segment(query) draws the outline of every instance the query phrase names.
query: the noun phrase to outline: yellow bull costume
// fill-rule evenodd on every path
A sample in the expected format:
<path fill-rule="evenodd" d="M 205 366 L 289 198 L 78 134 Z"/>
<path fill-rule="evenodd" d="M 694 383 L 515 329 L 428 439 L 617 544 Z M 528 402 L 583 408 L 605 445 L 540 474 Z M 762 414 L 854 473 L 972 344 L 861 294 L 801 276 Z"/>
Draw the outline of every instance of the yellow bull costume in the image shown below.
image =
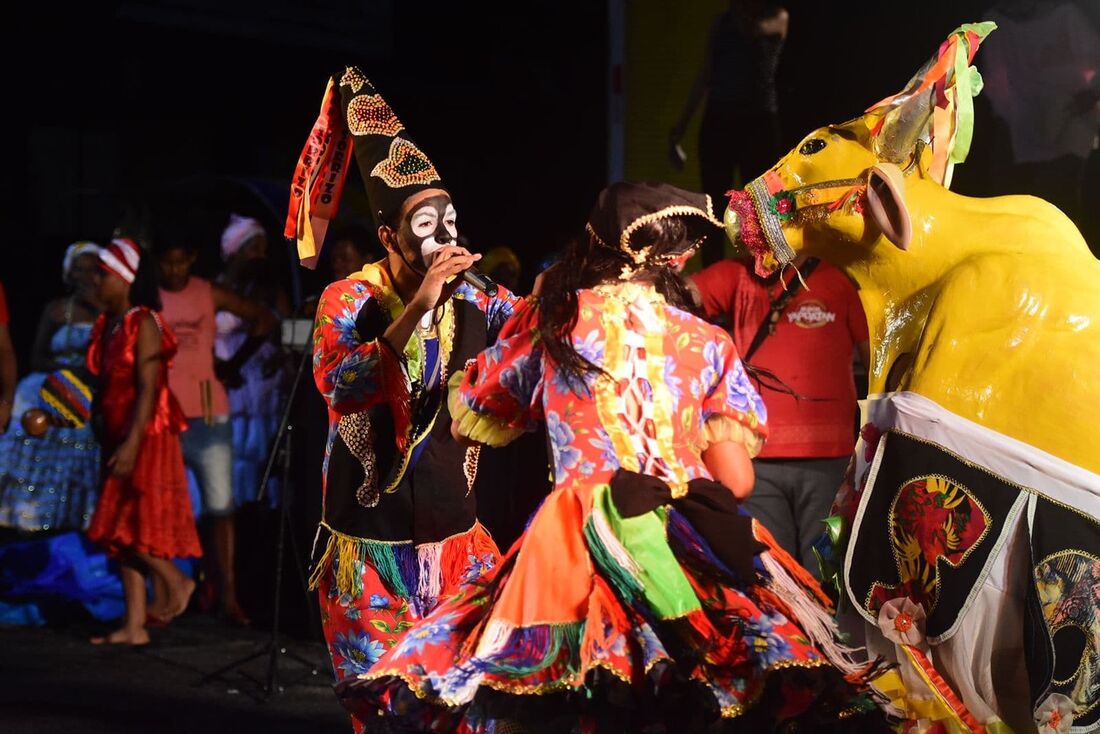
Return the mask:
<path fill-rule="evenodd" d="M 905 731 L 1100 732 L 1100 265 L 1069 218 L 1044 200 L 1026 196 L 974 199 L 949 191 L 952 167 L 966 158 L 980 76 L 970 62 L 993 23 L 958 28 L 901 92 L 874 106 L 856 120 L 816 130 L 745 191 L 732 192 L 726 219 L 755 256 L 758 273 L 772 272 L 805 253 L 832 262 L 856 282 L 868 319 L 873 356 L 860 441 L 837 506 L 843 527 L 833 528 L 846 546 L 837 584 L 859 618 L 869 651 L 899 664 L 875 684 L 907 722 Z"/>

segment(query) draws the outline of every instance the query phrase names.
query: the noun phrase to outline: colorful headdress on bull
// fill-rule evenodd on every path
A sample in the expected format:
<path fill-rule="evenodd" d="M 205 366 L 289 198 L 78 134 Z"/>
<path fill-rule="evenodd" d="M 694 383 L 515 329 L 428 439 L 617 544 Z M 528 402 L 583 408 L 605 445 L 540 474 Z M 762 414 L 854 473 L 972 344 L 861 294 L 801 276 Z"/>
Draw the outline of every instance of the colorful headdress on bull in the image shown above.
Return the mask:
<path fill-rule="evenodd" d="M 976 68 L 970 65 L 981 42 L 997 26 L 990 22 L 963 25 L 951 33 L 931 60 L 924 64 L 901 91 L 870 107 L 857 124 L 865 125 L 872 153 L 881 161 L 895 164 L 907 174 L 919 169 L 920 175 L 949 187 L 953 165 L 964 161 L 969 151 L 973 132 L 973 99 L 982 89 L 982 79 Z M 725 223 L 730 237 L 737 236 L 754 253 L 768 255 L 781 265 L 791 261 L 795 256 L 783 233 L 783 223 L 795 216 L 804 197 L 820 200 L 830 188 L 828 212 L 848 203 L 860 203 L 867 181 L 858 177 L 817 182 L 794 189 L 787 189 L 775 171 L 771 170 L 749 183 L 744 191 L 732 191 Z"/>
<path fill-rule="evenodd" d="M 430 188 L 444 188 L 438 171 L 426 155 L 413 141 L 392 109 L 358 67 L 350 66 L 338 77 L 334 76 L 328 83 L 318 118 L 302 152 L 291 186 L 291 198 L 284 236 L 297 240 L 300 260 L 305 267 L 314 267 L 329 224 L 335 217 L 352 153 L 357 161 L 376 224 L 391 223 L 405 200 L 416 192 Z"/>

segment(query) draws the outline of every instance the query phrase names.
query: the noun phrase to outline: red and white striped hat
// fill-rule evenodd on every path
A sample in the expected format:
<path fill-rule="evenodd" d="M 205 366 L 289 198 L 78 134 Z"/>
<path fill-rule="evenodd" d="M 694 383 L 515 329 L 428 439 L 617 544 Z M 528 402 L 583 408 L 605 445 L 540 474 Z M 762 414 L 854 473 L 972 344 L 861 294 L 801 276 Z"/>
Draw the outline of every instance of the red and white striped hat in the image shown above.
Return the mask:
<path fill-rule="evenodd" d="M 133 240 L 126 238 L 118 238 L 112 240 L 109 245 L 101 250 L 98 255 L 101 267 L 113 273 L 128 283 L 134 283 L 141 256 L 141 249 Z"/>

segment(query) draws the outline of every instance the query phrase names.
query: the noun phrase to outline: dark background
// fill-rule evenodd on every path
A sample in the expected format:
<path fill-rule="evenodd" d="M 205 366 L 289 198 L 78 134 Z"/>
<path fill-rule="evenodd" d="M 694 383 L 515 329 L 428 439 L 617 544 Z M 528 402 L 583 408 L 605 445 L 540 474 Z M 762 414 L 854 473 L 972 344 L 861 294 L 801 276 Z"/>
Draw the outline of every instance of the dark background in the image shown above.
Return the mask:
<path fill-rule="evenodd" d="M 18 355 L 26 356 L 43 303 L 61 293 L 60 260 L 64 247 L 76 238 L 106 241 L 117 226 L 142 237 L 188 239 L 206 250 L 205 269 L 215 264 L 218 238 L 229 210 L 261 217 L 274 235 L 282 230 L 287 183 L 318 108 L 327 77 L 348 61 L 361 64 L 438 167 L 459 205 L 461 229 L 477 250 L 509 244 L 533 267 L 581 226 L 598 190 L 606 183 L 607 2 L 574 0 L 476 3 L 401 0 L 294 2 L 290 0 L 136 0 L 64 6 L 40 3 L 12 16 L 8 31 L 24 38 L 7 46 L 8 153 L 2 191 L 6 257 L 0 259 Z M 792 23 L 780 70 L 781 115 L 788 144 L 822 124 L 852 118 L 870 103 L 897 90 L 957 24 L 981 19 L 989 0 L 847 4 L 788 1 Z M 1006 155 L 980 97 L 972 158 L 957 171 L 955 190 L 980 195 L 1007 192 L 991 166 Z M 366 217 L 357 173 L 351 174 L 340 216 Z M 319 284 L 306 273 L 307 292 Z M 271 248 L 288 265 L 286 250 Z"/>

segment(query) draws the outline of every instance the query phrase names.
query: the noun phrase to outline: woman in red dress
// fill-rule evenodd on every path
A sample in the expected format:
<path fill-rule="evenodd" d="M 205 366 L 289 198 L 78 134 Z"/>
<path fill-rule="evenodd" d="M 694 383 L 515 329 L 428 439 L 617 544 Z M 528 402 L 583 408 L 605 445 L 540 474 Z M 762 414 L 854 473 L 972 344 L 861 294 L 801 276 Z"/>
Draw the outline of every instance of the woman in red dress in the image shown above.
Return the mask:
<path fill-rule="evenodd" d="M 99 409 L 107 477 L 87 534 L 91 540 L 101 545 L 120 563 L 126 606 L 122 627 L 106 636 L 91 639 L 94 644 L 148 644 L 145 573 L 159 578 L 168 590 L 164 609 L 149 611 L 149 616 L 169 619 L 183 612 L 196 585 L 171 562 L 171 558 L 200 556 L 201 552 L 190 504 L 179 435 L 187 423 L 167 384 L 168 363 L 176 350 L 175 338 L 153 310 L 159 305 L 152 271 L 142 262 L 140 248 L 130 240 L 116 239 L 100 253 L 99 297 L 107 309 L 94 324 L 88 356 L 88 368 L 100 378 Z"/>

